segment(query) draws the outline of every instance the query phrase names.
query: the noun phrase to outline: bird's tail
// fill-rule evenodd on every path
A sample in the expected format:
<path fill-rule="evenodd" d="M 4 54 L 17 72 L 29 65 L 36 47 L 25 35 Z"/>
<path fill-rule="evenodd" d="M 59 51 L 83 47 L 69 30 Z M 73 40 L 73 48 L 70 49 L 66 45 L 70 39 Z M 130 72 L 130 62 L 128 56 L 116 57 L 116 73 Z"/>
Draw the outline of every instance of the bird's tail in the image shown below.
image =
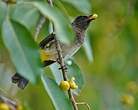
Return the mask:
<path fill-rule="evenodd" d="M 12 83 L 18 84 L 17 85 L 19 88 L 24 89 L 28 83 L 29 81 L 19 74 L 17 73 L 15 73 L 12 77 Z"/>
<path fill-rule="evenodd" d="M 29 80 L 25 78 L 18 73 L 17 72 L 12 76 L 11 80 L 12 78 L 12 83 L 13 83 L 17 84 L 18 87 L 22 89 L 24 89 L 27 85 L 29 81 Z M 42 66 L 44 66 L 42 67 L 48 66 L 56 61 L 49 60 L 48 61 L 44 61 Z"/>

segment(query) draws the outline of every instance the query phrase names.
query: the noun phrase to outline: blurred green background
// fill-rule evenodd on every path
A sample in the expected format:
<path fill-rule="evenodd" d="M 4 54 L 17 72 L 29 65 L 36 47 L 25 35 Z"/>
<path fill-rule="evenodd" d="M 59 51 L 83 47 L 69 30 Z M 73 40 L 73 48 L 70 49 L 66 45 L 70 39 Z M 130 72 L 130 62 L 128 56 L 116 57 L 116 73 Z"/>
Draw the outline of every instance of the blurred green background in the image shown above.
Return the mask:
<path fill-rule="evenodd" d="M 89 0 L 89 4 L 84 4 L 83 8 L 90 9 L 89 15 L 91 13 L 97 13 L 99 16 L 90 26 L 87 32 L 92 48 L 93 60 L 89 61 L 85 52 L 84 48 L 81 48 L 80 50 L 74 57 L 77 63 L 80 67 L 84 74 L 85 78 L 85 85 L 79 96 L 77 96 L 77 102 L 85 102 L 90 104 L 92 110 L 138 110 L 138 87 L 132 88 L 128 86 L 138 86 L 137 80 L 138 82 L 138 0 Z M 11 70 L 2 64 L 0 64 L 0 91 L 5 91 L 7 95 L 13 97 L 21 102 L 22 105 L 25 106 L 26 110 L 54 110 L 53 106 L 50 99 L 46 93 L 41 82 L 37 85 L 33 85 L 29 84 L 29 86 L 23 91 L 18 89 L 13 85 L 9 82 L 11 75 Z M 79 15 L 85 15 L 77 8 L 68 3 L 62 2 L 64 4 L 64 8 L 70 17 L 72 19 Z M 130 104 L 123 104 L 121 101 L 121 97 L 126 94 L 127 95 L 132 95 L 134 99 L 134 103 Z M 79 105 L 80 110 L 85 110 L 87 106 Z M 0 53 L 1 59 L 6 58 L 2 56 L 4 51 Z M 6 57 L 7 62 L 7 66 L 9 64 L 8 57 Z M 84 14 L 87 15 L 87 13 Z"/>

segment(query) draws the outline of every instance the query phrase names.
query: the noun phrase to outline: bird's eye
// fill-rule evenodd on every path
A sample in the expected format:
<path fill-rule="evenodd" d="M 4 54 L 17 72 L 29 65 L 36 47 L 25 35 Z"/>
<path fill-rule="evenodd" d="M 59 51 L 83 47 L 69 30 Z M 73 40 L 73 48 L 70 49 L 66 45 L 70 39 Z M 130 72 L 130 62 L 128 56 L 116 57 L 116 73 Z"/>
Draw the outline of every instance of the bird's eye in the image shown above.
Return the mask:
<path fill-rule="evenodd" d="M 45 44 L 45 48 L 49 48 L 50 46 L 49 42 L 46 46 Z"/>
<path fill-rule="evenodd" d="M 45 49 L 47 49 L 51 48 L 52 44 L 53 46 L 55 41 L 52 41 L 50 42 L 49 43 L 45 45 Z"/>

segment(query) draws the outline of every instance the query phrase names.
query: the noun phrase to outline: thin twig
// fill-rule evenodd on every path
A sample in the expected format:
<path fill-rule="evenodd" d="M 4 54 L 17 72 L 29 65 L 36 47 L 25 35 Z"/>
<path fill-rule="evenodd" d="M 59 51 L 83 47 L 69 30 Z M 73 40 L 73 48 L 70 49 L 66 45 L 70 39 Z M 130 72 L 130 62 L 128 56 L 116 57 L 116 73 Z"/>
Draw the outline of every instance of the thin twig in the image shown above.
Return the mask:
<path fill-rule="evenodd" d="M 63 78 L 66 82 L 68 80 L 67 77 L 66 70 L 65 66 L 66 66 L 62 55 L 62 51 L 59 41 L 55 38 L 56 49 L 58 54 L 58 61 L 60 65 L 63 76 Z M 71 100 L 74 110 L 78 110 L 78 108 L 75 100 L 71 91 L 71 89 L 69 89 L 68 92 L 69 99 Z M 52 0 L 48 0 L 48 2 L 52 7 L 53 5 L 53 4 Z M 54 27 L 53 25 L 53 29 L 54 31 Z"/>
<path fill-rule="evenodd" d="M 75 100 L 71 91 L 71 89 L 69 89 L 68 92 L 69 97 L 72 103 L 74 110 L 78 110 L 78 107 Z"/>
<path fill-rule="evenodd" d="M 62 54 L 62 50 L 59 43 L 57 39 L 55 39 L 56 47 L 58 55 L 59 60 L 58 58 L 59 61 L 60 67 L 61 65 L 61 69 L 63 76 L 63 78 L 66 82 L 68 80 L 67 77 L 66 70 L 65 69 L 65 65 Z M 78 108 L 76 104 L 76 102 L 71 91 L 71 89 L 68 90 L 69 99 L 71 100 L 74 110 L 78 110 Z"/>
<path fill-rule="evenodd" d="M 80 105 L 86 105 L 86 106 L 88 109 L 89 110 L 91 109 L 90 105 L 88 103 L 84 102 L 79 102 L 75 104 Z"/>
<path fill-rule="evenodd" d="M 47 19 L 43 16 L 41 16 L 40 21 L 39 19 L 38 23 L 36 27 L 35 34 L 35 41 L 36 41 L 39 34 L 46 20 Z"/>
<path fill-rule="evenodd" d="M 17 102 L 13 101 L 13 100 L 6 97 L 0 94 L 0 102 L 8 104 L 10 106 L 11 110 L 15 110 L 17 106 Z"/>

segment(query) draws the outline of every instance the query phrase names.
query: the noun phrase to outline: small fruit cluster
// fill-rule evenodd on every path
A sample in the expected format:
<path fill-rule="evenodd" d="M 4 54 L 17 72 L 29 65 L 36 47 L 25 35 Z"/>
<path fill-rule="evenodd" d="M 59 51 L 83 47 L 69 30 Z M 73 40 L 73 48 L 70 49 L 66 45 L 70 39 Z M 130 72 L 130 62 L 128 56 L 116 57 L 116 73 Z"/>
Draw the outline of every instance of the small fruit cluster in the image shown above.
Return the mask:
<path fill-rule="evenodd" d="M 132 81 L 128 82 L 126 89 L 127 93 L 128 94 L 124 94 L 121 98 L 121 103 L 126 106 L 133 106 L 135 103 L 135 95 L 137 95 L 138 91 L 138 87 L 137 82 L 133 81 Z"/>
<path fill-rule="evenodd" d="M 121 101 L 123 105 L 132 106 L 134 105 L 135 100 L 133 96 L 131 95 L 126 94 L 121 97 Z"/>
<path fill-rule="evenodd" d="M 71 80 L 67 81 L 62 80 L 60 83 L 59 87 L 64 91 L 68 91 L 70 89 L 77 89 L 78 87 L 78 86 L 75 82 L 75 78 L 73 77 L 72 76 Z"/>
<path fill-rule="evenodd" d="M 127 87 L 127 91 L 132 94 L 137 94 L 138 92 L 138 86 L 137 82 L 133 81 L 129 81 L 131 82 L 128 82 Z"/>

